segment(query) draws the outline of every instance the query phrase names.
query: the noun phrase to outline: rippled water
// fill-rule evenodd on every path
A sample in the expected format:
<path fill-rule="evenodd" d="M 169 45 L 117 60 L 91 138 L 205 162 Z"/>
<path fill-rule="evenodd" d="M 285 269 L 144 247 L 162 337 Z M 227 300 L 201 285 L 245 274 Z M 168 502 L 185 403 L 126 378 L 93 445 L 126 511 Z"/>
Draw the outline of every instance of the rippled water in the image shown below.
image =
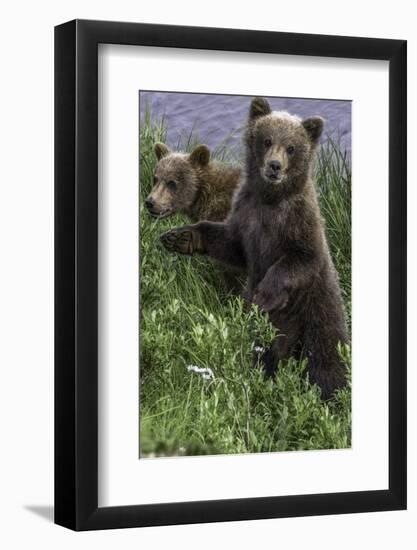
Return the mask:
<path fill-rule="evenodd" d="M 201 143 L 206 143 L 211 149 L 219 146 L 224 140 L 238 151 L 241 147 L 241 132 L 246 120 L 251 97 L 241 96 L 214 95 L 168 92 L 160 92 L 140 91 L 140 110 L 142 116 L 147 106 L 151 108 L 152 116 L 157 117 L 164 115 L 165 123 L 167 130 L 167 142 L 172 147 L 176 147 L 181 137 L 187 136 L 192 129 L 197 133 Z M 325 118 L 325 130 L 322 141 L 326 140 L 329 134 L 334 140 L 340 140 L 341 145 L 350 155 L 351 149 L 351 101 L 315 99 L 283 98 L 273 98 L 267 97 L 273 110 L 284 110 L 303 118 L 315 115 L 319 115 Z"/>

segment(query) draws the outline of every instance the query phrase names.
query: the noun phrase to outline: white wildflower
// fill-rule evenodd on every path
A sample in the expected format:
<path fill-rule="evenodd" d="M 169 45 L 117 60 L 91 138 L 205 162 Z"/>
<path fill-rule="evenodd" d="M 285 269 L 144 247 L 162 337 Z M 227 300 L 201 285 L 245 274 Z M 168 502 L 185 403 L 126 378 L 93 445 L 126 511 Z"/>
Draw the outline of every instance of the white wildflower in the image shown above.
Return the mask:
<path fill-rule="evenodd" d="M 188 364 L 187 369 L 189 372 L 193 372 L 202 376 L 203 379 L 209 380 L 214 379 L 214 375 L 213 371 L 209 368 L 205 368 L 199 367 L 196 365 L 189 365 Z"/>
<path fill-rule="evenodd" d="M 260 354 L 261 353 L 262 353 L 266 350 L 261 346 L 255 346 L 254 349 L 255 352 Z"/>

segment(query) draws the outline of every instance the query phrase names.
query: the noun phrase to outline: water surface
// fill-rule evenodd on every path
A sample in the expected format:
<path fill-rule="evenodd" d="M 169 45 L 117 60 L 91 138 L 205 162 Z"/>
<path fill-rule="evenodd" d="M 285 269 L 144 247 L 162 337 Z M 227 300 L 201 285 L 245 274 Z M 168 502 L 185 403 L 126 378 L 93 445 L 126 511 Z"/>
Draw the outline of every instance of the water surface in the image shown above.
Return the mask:
<path fill-rule="evenodd" d="M 159 118 L 163 115 L 167 132 L 167 143 L 172 147 L 176 148 L 182 137 L 188 136 L 191 130 L 197 132 L 200 143 L 205 143 L 212 149 L 218 146 L 225 141 L 237 151 L 241 151 L 242 143 L 242 130 L 247 118 L 251 97 L 245 96 L 198 94 L 169 92 L 140 91 L 140 111 L 142 117 L 147 105 L 151 108 L 152 116 Z M 322 116 L 325 120 L 325 130 L 322 138 L 323 142 L 330 136 L 341 144 L 350 156 L 351 148 L 351 101 L 320 99 L 285 98 L 279 97 L 267 97 L 273 110 L 283 110 L 304 118 L 316 115 Z"/>

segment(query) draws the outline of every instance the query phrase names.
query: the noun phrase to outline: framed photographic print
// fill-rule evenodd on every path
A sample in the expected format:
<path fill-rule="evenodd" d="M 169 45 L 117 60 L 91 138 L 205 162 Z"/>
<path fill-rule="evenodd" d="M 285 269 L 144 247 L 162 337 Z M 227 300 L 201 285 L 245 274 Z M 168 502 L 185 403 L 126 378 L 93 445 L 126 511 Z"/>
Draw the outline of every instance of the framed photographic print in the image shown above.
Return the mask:
<path fill-rule="evenodd" d="M 55 244 L 56 272 L 55 381 L 55 522 L 75 530 L 82 530 L 392 510 L 406 508 L 406 41 L 76 20 L 55 28 Z"/>

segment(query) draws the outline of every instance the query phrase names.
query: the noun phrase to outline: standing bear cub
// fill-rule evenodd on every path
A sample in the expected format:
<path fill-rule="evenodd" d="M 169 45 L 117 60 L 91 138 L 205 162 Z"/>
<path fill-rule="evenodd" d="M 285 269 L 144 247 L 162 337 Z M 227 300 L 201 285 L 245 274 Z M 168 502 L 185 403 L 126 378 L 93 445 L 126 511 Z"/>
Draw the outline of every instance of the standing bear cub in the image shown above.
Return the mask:
<path fill-rule="evenodd" d="M 284 112 L 272 112 L 266 99 L 256 98 L 251 103 L 245 138 L 246 144 L 246 178 L 236 196 L 231 212 L 224 223 L 202 222 L 169 231 L 160 237 L 166 249 L 186 254 L 205 254 L 244 270 L 247 276 L 245 298 L 268 313 L 279 334 L 263 358 L 267 373 L 273 374 L 279 360 L 292 356 L 308 358 L 307 368 L 310 382 L 319 385 L 323 399 L 329 399 L 335 390 L 344 386 L 346 372 L 337 350 L 338 342 L 348 343 L 348 336 L 338 279 L 330 254 L 312 175 L 312 165 L 323 126 L 322 118 L 314 117 L 303 120 Z"/>
<path fill-rule="evenodd" d="M 166 217 L 179 211 L 185 214 L 193 221 L 205 219 L 215 221 L 221 221 L 225 219 L 231 208 L 233 194 L 239 182 L 241 175 L 241 168 L 229 166 L 222 163 L 210 160 L 210 151 L 206 145 L 199 145 L 189 154 L 171 151 L 165 144 L 156 143 L 154 147 L 155 153 L 158 159 L 154 174 L 154 185 L 152 191 L 146 199 L 145 204 L 150 214 L 155 217 L 160 218 Z"/>

